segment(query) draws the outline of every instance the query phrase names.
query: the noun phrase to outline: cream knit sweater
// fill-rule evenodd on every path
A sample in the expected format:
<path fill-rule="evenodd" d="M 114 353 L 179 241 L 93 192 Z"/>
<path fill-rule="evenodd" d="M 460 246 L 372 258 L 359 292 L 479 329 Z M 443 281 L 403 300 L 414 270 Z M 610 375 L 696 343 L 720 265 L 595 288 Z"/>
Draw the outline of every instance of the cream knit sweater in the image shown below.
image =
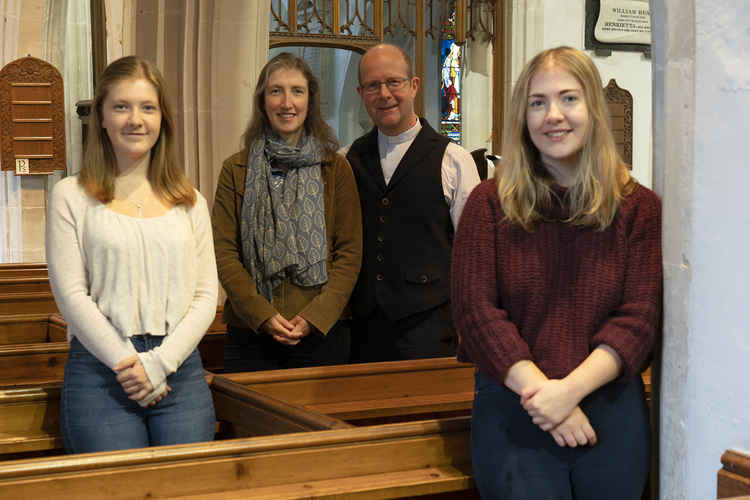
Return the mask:
<path fill-rule="evenodd" d="M 161 346 L 138 355 L 155 390 L 139 403 L 144 406 L 164 391 L 167 376 L 175 371 L 195 348 L 215 317 L 218 291 L 218 284 L 209 214 L 206 200 L 197 192 L 197 203 L 190 209 L 179 205 L 160 217 L 136 218 L 114 212 L 85 193 L 75 175 L 57 182 L 50 197 L 47 223 L 46 250 L 51 286 L 57 304 L 68 325 L 68 340 L 75 336 L 89 352 L 110 368 L 136 352 L 129 339 L 133 335 L 147 334 L 166 337 Z"/>

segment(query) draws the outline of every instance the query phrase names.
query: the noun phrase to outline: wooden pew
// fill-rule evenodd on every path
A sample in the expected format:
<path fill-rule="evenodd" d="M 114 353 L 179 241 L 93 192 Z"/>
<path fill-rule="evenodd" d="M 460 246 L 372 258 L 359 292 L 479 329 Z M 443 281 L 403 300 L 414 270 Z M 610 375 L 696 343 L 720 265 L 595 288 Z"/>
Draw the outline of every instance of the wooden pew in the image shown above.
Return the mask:
<path fill-rule="evenodd" d="M 27 386 L 37 386 L 61 381 L 68 350 L 66 338 L 66 325 L 62 317 L 56 313 L 53 314 L 0 315 L 0 387 Z"/>
<path fill-rule="evenodd" d="M 0 267 L 0 315 L 43 314 L 49 314 L 58 312 L 50 287 L 46 264 L 40 263 L 38 264 L 5 264 Z"/>
<path fill-rule="evenodd" d="M 411 498 L 422 494 L 434 499 L 477 498 L 472 489 L 469 449 L 469 417 L 462 417 L 354 428 L 339 419 L 249 389 L 226 377 L 209 376 L 218 418 L 222 423 L 224 437 L 253 436 L 274 433 L 274 437 L 239 438 L 207 443 L 122 452 L 6 461 L 0 463 L 0 498 L 72 497 L 79 498 L 163 496 L 185 498 Z M 355 415 L 361 423 L 361 415 L 397 415 L 399 406 L 407 412 L 441 411 L 439 403 L 393 404 L 398 399 L 431 392 L 424 380 L 449 382 L 456 374 L 471 367 L 454 362 L 424 360 L 422 370 L 401 366 L 387 371 L 383 363 L 371 365 L 373 371 L 393 380 L 401 373 L 401 382 L 370 393 L 367 410 L 358 410 Z M 34 449 L 34 438 L 49 449 L 59 446 L 54 410 L 55 387 L 44 390 L 19 389 L 1 392 L 9 403 L 26 403 L 26 407 L 0 404 L 0 425 L 23 430 L 28 436 L 24 443 L 17 435 L 13 444 L 17 451 Z M 367 365 L 358 365 L 345 374 L 346 367 L 320 368 L 319 380 L 332 379 L 345 386 L 350 376 L 352 387 L 376 386 L 377 375 L 367 376 Z M 300 380 L 300 370 L 286 370 L 293 373 L 263 372 L 278 380 Z M 373 402 L 378 399 L 385 403 L 385 409 L 378 409 Z M 337 372 L 333 377 L 325 377 L 325 370 Z M 13 432 L 0 428 L 0 436 Z"/>
<path fill-rule="evenodd" d="M 734 450 L 726 450 L 721 457 L 722 468 L 717 472 L 717 498 L 721 499 L 738 497 L 750 499 L 750 455 L 744 454 Z"/>
<path fill-rule="evenodd" d="M 266 395 L 254 392 L 225 379 L 208 374 L 207 379 L 215 402 L 219 438 L 231 438 L 345 428 L 352 427 L 338 419 L 310 411 L 292 404 L 284 403 Z M 5 460 L 40 454 L 62 454 L 62 439 L 59 432 L 60 382 L 39 387 L 0 390 L 0 460 Z"/>
<path fill-rule="evenodd" d="M 27 456 L 39 455 L 53 450 L 60 454 L 63 446 L 59 430 L 59 408 L 60 388 L 58 384 L 52 386 L 21 389 L 0 390 L 0 460 L 5 460 Z"/>
<path fill-rule="evenodd" d="M 231 438 L 219 442 L 112 453 L 17 460 L 0 462 L 0 498 L 33 498 L 46 488 L 52 488 L 45 496 L 93 498 L 105 495 L 120 499 L 126 490 L 128 497 L 164 496 L 182 498 L 343 498 L 408 498 L 429 493 L 434 498 L 476 498 L 471 479 L 469 448 L 469 416 L 462 416 L 378 425 L 362 425 L 378 421 L 421 419 L 426 415 L 468 414 L 473 396 L 473 367 L 448 358 L 250 373 L 208 377 L 220 421 L 218 437 Z M 6 436 L 5 451 L 16 450 L 12 458 L 45 451 L 60 453 L 54 400 L 56 387 L 1 392 L 8 404 L 0 404 L 0 436 Z"/>
<path fill-rule="evenodd" d="M 5 264 L 0 267 L 0 348 L 12 344 L 37 344 L 47 342 L 65 342 L 66 323 L 59 313 L 50 288 L 46 263 L 37 264 Z M 223 368 L 223 348 L 226 326 L 221 320 L 223 308 L 219 305 L 215 319 L 204 337 L 199 348 L 206 369 L 215 372 L 221 372 Z M 35 356 L 40 354 L 40 348 L 35 351 Z M 1 373 L 0 380 L 4 380 Z"/>
<path fill-rule="evenodd" d="M 457 362 L 450 358 L 312 368 L 231 374 L 209 377 L 219 420 L 226 422 L 220 431 L 220 436 L 241 437 L 266 434 L 256 408 L 264 408 L 263 412 L 288 412 L 291 406 L 304 410 L 304 414 L 325 416 L 325 422 L 342 421 L 361 426 L 410 420 L 469 415 L 473 399 L 473 366 Z M 0 459 L 3 454 L 39 451 L 60 450 L 58 423 L 60 378 L 38 387 L 18 387 L 0 390 L 0 433 L 7 441 L 0 440 Z M 18 445 L 15 437 L 32 444 Z M 257 426 L 250 429 L 246 423 L 250 419 Z"/>
<path fill-rule="evenodd" d="M 59 313 L 53 314 L 37 314 L 0 316 L 0 387 L 27 386 L 36 386 L 62 380 L 68 349 L 66 334 L 67 324 Z M 219 308 L 213 323 L 198 346 L 205 370 L 219 372 L 223 371 L 223 348 L 226 326 L 221 319 L 222 309 Z"/>
<path fill-rule="evenodd" d="M 161 497 L 206 499 L 257 498 L 411 498 L 421 495 L 435 495 L 447 492 L 461 492 L 464 499 L 472 485 L 469 450 L 469 418 L 457 418 L 241 439 L 108 453 L 88 454 L 51 459 L 41 458 L 0 463 L 0 497 L 5 499 L 58 498 L 92 499 L 151 498 Z"/>
<path fill-rule="evenodd" d="M 433 416 L 447 412 L 468 415 L 472 405 L 474 394 L 474 365 L 458 362 L 453 358 L 430 359 L 271 371 L 225 374 L 227 379 L 245 387 L 283 401 L 294 403 L 310 410 L 354 423 L 378 421 L 392 421 L 393 417 Z"/>
<path fill-rule="evenodd" d="M 359 420 L 380 419 L 384 417 L 431 414 L 435 412 L 470 412 L 474 395 L 474 365 L 466 363 L 459 363 L 453 358 L 438 358 L 406 361 L 271 371 L 224 374 L 227 379 L 256 391 L 284 401 L 292 402 L 314 411 L 355 423 Z M 642 374 L 647 396 L 650 400 L 650 369 Z"/>
<path fill-rule="evenodd" d="M 17 344 L 0 346 L 0 388 L 7 387 L 34 387 L 59 382 L 63 379 L 65 363 L 67 359 L 69 346 L 67 342 L 47 342 L 34 344 Z"/>
<path fill-rule="evenodd" d="M 18 314 L 0 315 L 0 346 L 16 344 L 26 344 L 50 342 L 49 321 L 50 313 L 30 313 L 28 314 Z"/>

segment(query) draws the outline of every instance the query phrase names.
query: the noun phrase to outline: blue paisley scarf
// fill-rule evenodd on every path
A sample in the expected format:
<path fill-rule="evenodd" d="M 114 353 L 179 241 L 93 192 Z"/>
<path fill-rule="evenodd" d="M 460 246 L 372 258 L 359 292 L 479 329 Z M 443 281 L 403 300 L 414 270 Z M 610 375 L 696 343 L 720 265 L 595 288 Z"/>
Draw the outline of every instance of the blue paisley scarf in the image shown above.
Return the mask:
<path fill-rule="evenodd" d="M 326 265 L 327 251 L 323 185 L 321 171 L 322 149 L 315 138 L 307 134 L 303 135 L 295 147 L 290 146 L 272 130 L 268 130 L 254 141 L 248 155 L 246 179 L 240 227 L 244 266 L 253 278 L 259 293 L 272 303 L 272 291 L 288 278 L 296 285 L 303 287 L 320 286 L 328 281 Z M 280 177 L 272 173 L 272 166 L 282 165 L 288 168 L 285 176 Z"/>

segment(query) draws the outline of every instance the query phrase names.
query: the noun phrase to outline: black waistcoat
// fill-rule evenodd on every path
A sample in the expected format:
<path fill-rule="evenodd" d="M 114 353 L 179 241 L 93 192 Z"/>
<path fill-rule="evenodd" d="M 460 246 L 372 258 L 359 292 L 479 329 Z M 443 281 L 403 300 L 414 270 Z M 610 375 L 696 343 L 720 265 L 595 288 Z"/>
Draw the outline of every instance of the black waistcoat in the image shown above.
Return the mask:
<path fill-rule="evenodd" d="M 394 321 L 448 302 L 450 298 L 450 268 L 453 227 L 448 206 L 443 193 L 441 170 L 443 155 L 450 140 L 434 131 L 425 120 L 421 120 L 422 128 L 397 167 L 388 185 L 386 186 L 379 157 L 377 128 L 353 142 L 347 156 L 356 177 L 361 202 L 363 223 L 363 261 L 359 279 L 352 296 L 351 303 L 355 316 L 368 316 L 378 305 L 388 318 Z"/>

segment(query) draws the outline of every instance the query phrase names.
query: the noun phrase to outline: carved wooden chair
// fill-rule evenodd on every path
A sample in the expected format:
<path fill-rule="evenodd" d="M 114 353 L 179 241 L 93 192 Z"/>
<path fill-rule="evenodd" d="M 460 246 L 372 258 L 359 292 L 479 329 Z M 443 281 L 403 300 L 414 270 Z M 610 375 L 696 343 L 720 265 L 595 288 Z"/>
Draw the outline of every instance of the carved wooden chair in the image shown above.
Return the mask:
<path fill-rule="evenodd" d="M 632 153 L 633 130 L 633 99 L 632 94 L 628 91 L 619 87 L 614 79 L 611 79 L 607 85 L 603 90 L 608 104 L 612 129 L 617 149 L 625 163 L 632 169 L 633 151 Z"/>

